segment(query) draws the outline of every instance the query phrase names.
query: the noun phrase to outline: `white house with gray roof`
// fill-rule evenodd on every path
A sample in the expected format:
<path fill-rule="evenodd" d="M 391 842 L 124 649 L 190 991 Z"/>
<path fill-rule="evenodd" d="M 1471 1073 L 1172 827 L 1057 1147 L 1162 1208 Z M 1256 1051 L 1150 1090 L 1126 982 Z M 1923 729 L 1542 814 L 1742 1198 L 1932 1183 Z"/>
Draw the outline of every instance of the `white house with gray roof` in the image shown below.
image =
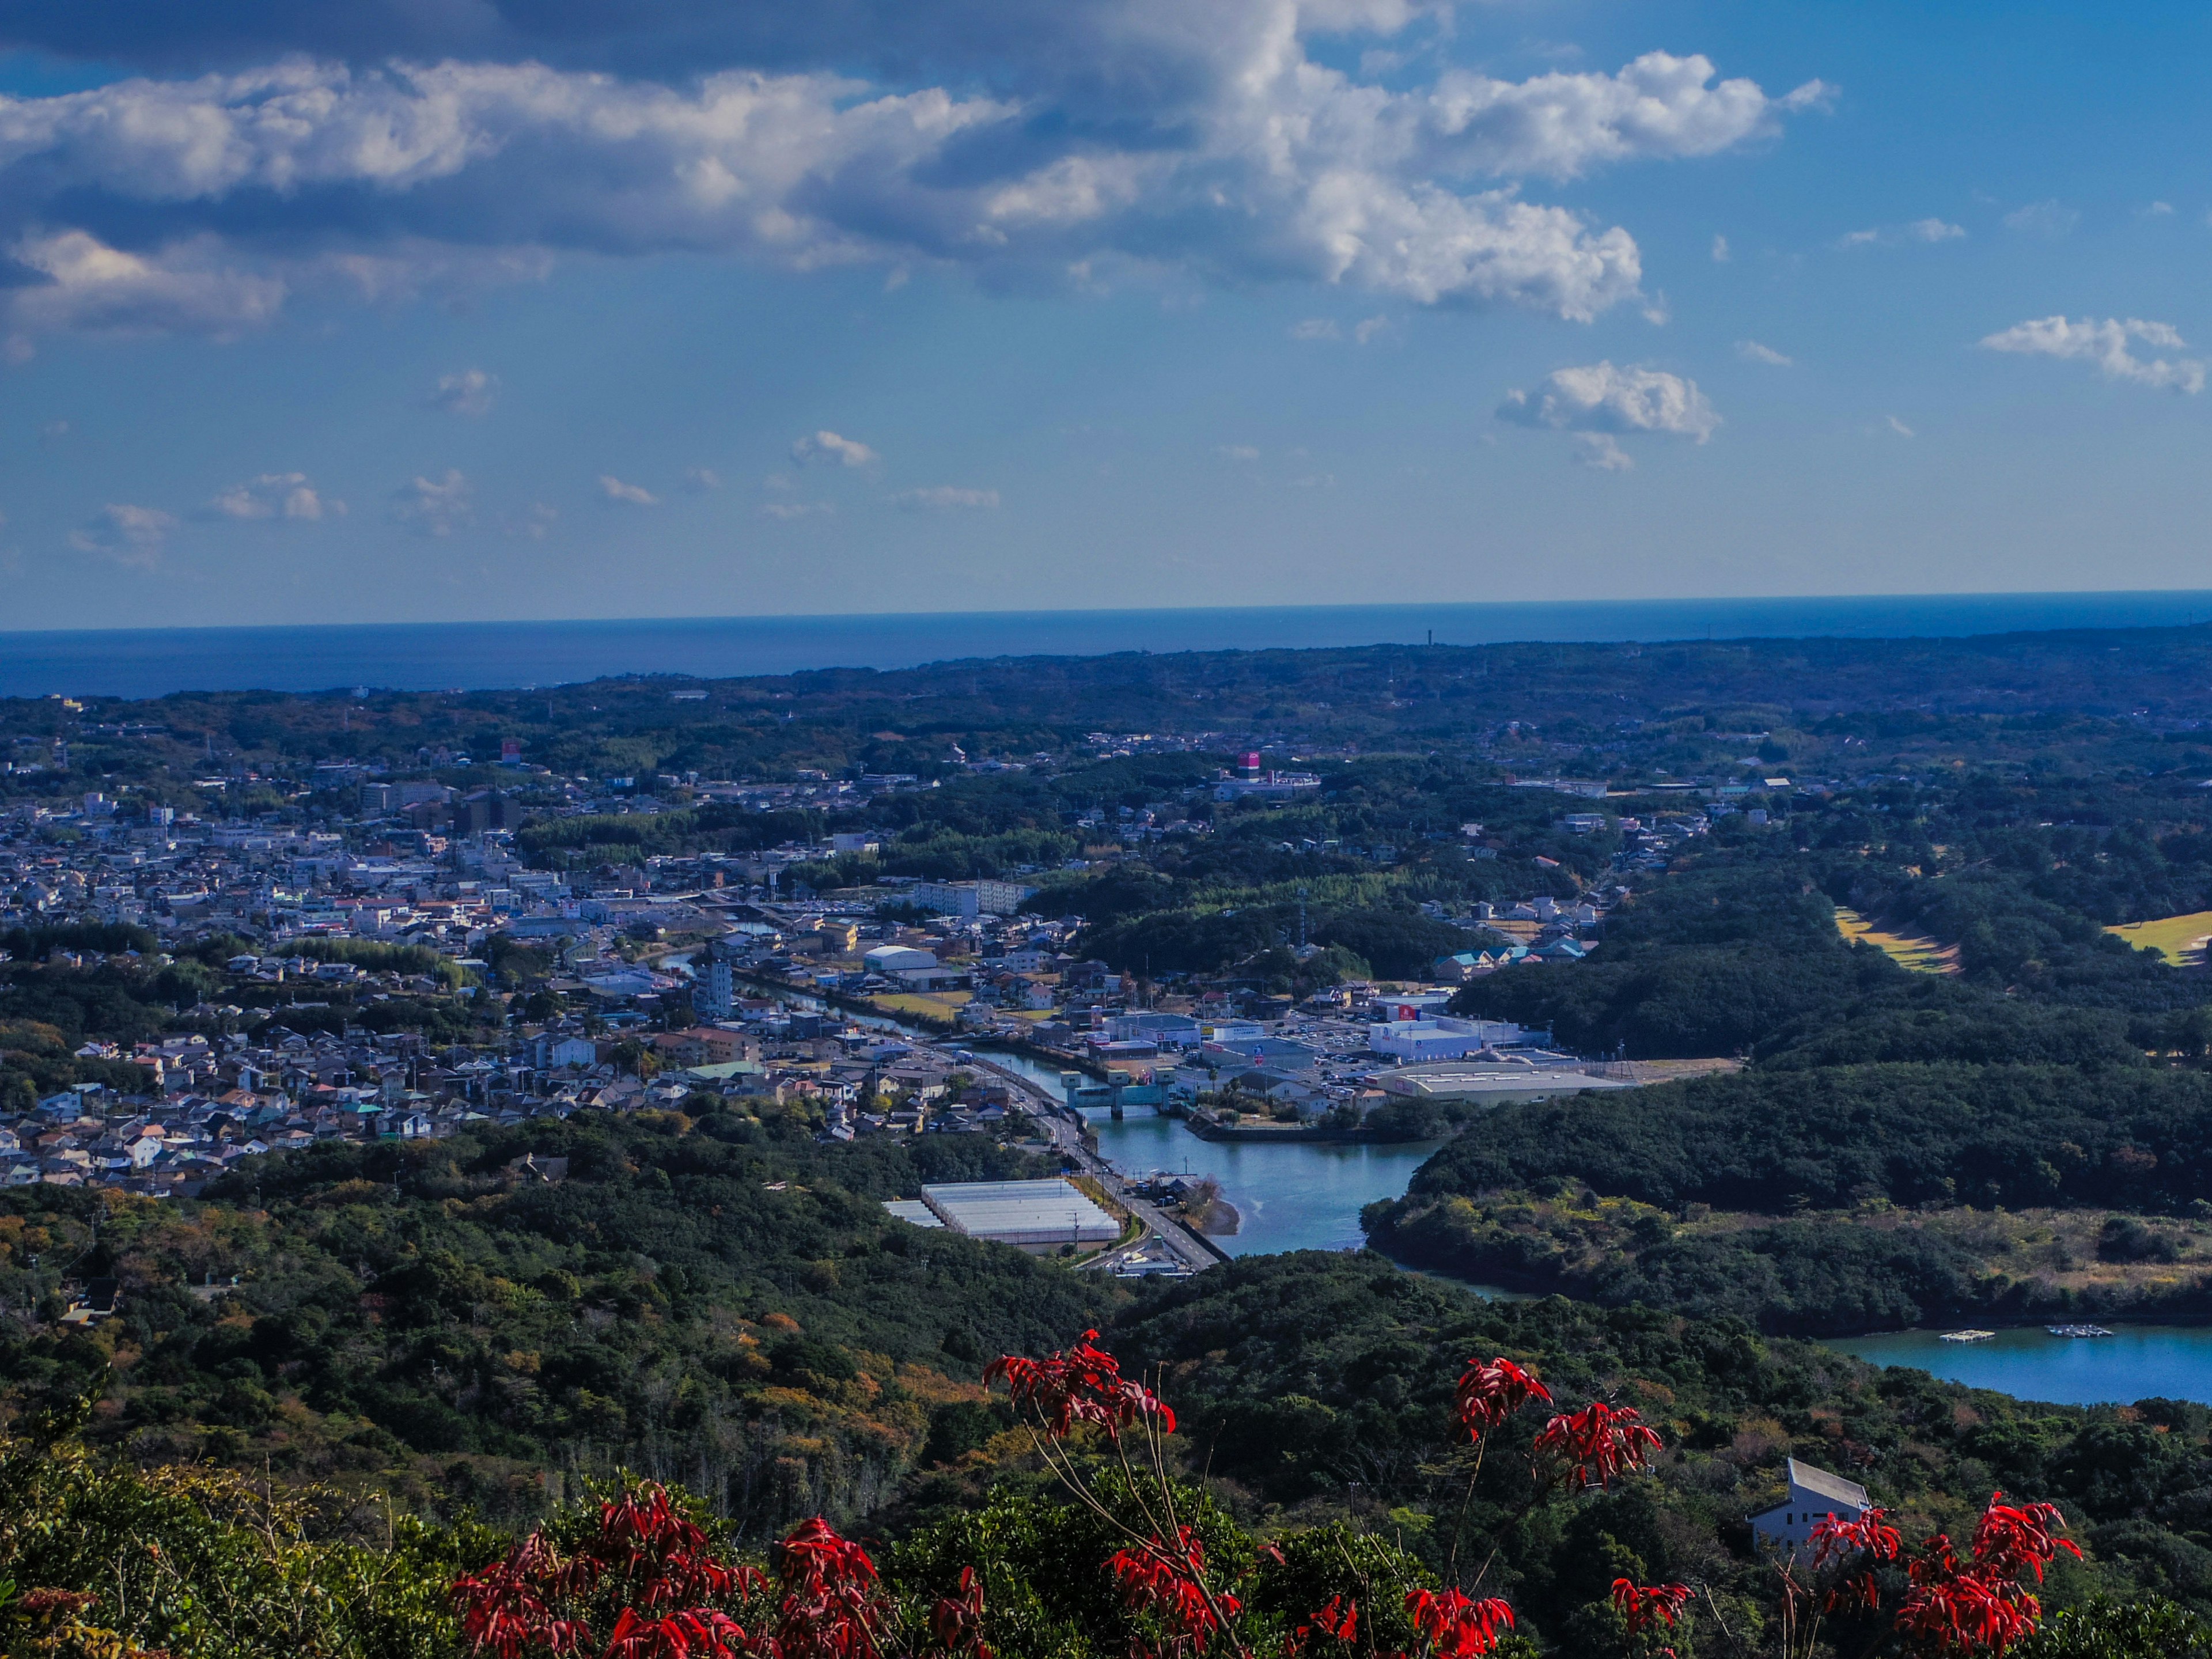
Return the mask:
<path fill-rule="evenodd" d="M 1793 1458 L 1787 1460 L 1788 1494 L 1778 1505 L 1748 1518 L 1756 1546 L 1788 1555 L 1809 1541 L 1814 1527 L 1832 1516 L 1839 1522 L 1858 1522 L 1872 1505 L 1865 1487 Z"/>

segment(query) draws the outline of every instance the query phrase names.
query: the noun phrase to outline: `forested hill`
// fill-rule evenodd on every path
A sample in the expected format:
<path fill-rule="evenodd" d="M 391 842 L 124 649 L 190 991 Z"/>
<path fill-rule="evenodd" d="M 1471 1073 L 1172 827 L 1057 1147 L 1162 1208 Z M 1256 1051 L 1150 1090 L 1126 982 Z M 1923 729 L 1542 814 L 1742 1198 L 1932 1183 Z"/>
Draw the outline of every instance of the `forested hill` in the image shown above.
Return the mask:
<path fill-rule="evenodd" d="M 0 1407 L 11 1414 L 91 1393 L 103 1401 L 93 1432 L 146 1460 L 249 1462 L 294 1479 L 369 1480 L 437 1506 L 535 1513 L 541 1469 L 600 1475 L 623 1466 L 675 1474 L 763 1533 L 813 1511 L 868 1512 L 924 1459 L 956 1457 L 977 1433 L 975 1380 L 986 1357 L 1053 1345 L 1105 1316 L 1114 1298 L 1098 1282 L 1010 1249 L 893 1220 L 880 1204 L 932 1180 L 1000 1178 L 1048 1171 L 970 1135 L 819 1146 L 809 1126 L 714 1104 L 711 1115 L 592 1115 L 437 1141 L 333 1144 L 258 1160 L 197 1203 L 176 1204 L 43 1186 L 0 1194 L 0 1295 L 20 1307 L 31 1261 L 71 1259 L 76 1275 L 120 1279 L 121 1313 L 95 1327 L 11 1322 L 0 1357 Z M 510 1167 L 526 1154 L 568 1160 L 565 1177 L 550 1185 Z"/>
<path fill-rule="evenodd" d="M 1476 742 L 1506 763 L 1628 763 L 1685 771 L 1742 754 L 1741 734 L 1795 760 L 2007 759 L 2020 763 L 2097 755 L 2154 770 L 2212 749 L 2191 733 L 2212 714 L 2212 623 L 2193 627 L 1907 641 L 1811 640 L 1366 647 L 957 661 L 884 673 L 861 668 L 715 681 L 649 675 L 529 691 L 182 694 L 158 699 L 0 700 L 0 737 L 70 743 L 77 769 L 127 778 L 165 767 L 188 776 L 208 758 L 249 763 L 348 757 L 408 763 L 425 751 L 487 760 L 508 739 L 558 773 L 695 771 L 725 777 L 813 766 L 942 773 L 951 745 L 1010 757 L 1081 744 L 1086 734 L 1199 733 L 1296 746 L 1420 749 Z M 677 688 L 706 695 L 672 702 Z"/>

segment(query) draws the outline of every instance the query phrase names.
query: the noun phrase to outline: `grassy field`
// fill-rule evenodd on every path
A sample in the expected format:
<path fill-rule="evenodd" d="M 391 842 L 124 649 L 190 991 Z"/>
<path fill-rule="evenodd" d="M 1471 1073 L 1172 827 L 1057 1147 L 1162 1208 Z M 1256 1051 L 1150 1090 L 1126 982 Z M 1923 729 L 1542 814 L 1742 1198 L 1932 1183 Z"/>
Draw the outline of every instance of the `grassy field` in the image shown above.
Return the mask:
<path fill-rule="evenodd" d="M 2212 911 L 2203 911 L 2111 927 L 2105 930 L 2126 940 L 2133 947 L 2155 949 L 2174 966 L 2199 966 L 2206 961 L 2205 946 L 2208 938 L 2212 938 Z"/>
<path fill-rule="evenodd" d="M 1957 946 L 1944 946 L 1936 940 L 1922 936 L 1902 935 L 1877 929 L 1871 921 L 1848 908 L 1838 906 L 1835 912 L 1838 928 L 1846 938 L 1873 945 L 1911 971 L 1949 975 L 1960 973 Z"/>
<path fill-rule="evenodd" d="M 954 1018 L 962 1006 L 971 1000 L 971 993 L 958 991 L 928 994 L 881 994 L 870 999 L 872 1005 L 884 1013 L 945 1020 Z"/>

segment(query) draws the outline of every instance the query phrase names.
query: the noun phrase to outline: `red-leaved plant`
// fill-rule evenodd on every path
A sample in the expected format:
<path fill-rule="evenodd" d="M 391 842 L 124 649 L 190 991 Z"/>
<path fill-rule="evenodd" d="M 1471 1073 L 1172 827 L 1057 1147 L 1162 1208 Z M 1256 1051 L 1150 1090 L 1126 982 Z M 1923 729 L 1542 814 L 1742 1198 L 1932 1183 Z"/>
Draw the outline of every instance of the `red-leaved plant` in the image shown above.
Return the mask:
<path fill-rule="evenodd" d="M 543 1526 L 491 1565 L 450 1587 L 473 1652 L 497 1659 L 912 1659 L 916 1647 L 943 1659 L 992 1659 L 979 1565 L 963 1567 L 956 1591 L 902 1624 L 867 1552 L 818 1517 L 802 1522 L 781 1544 L 774 1583 L 757 1568 L 722 1559 L 704 1530 L 659 1485 L 643 1484 L 602 1504 L 594 1532 L 570 1553 Z M 1101 1565 L 1143 1630 L 1131 1659 L 1256 1659 L 1235 1580 L 1208 1563 L 1206 1544 L 1170 1475 L 1175 1414 L 1144 1382 L 1126 1376 L 1090 1330 L 1074 1347 L 1041 1359 L 1005 1356 L 985 1369 L 986 1383 L 1004 1384 L 1042 1459 L 1068 1491 L 1121 1543 Z M 1573 1500 L 1649 1469 L 1662 1443 L 1634 1408 L 1598 1401 L 1549 1416 L 1527 1444 L 1525 1500 L 1497 1527 L 1488 1559 L 1463 1583 L 1457 1574 L 1458 1545 L 1488 1446 L 1527 1407 L 1557 1403 L 1534 1372 L 1504 1357 L 1468 1363 L 1455 1389 L 1453 1418 L 1473 1467 L 1441 1589 L 1400 1585 L 1413 1652 L 1382 1653 L 1357 1600 L 1339 1592 L 1274 1641 L 1266 1659 L 1310 1659 L 1325 1641 L 1348 1653 L 1364 1628 L 1366 1659 L 1483 1659 L 1516 1626 L 1510 1606 L 1480 1589 L 1505 1540 L 1543 1503 Z M 1848 1522 L 1832 1516 L 1812 1534 L 1812 1583 L 1800 1583 L 1795 1558 L 1782 1560 L 1784 1659 L 1812 1654 L 1823 1616 L 1878 1613 L 1884 1572 L 1905 1571 L 1893 1628 L 1929 1659 L 1996 1658 L 2037 1627 L 2041 1604 L 2027 1585 L 2061 1553 L 2079 1554 L 2051 1504 L 2008 1505 L 1995 1494 L 1964 1553 L 1938 1534 L 1905 1561 L 1898 1529 L 1879 1508 Z M 1620 1578 L 1610 1596 L 1630 1652 L 1650 1652 L 1689 1619 L 1692 1587 Z M 1122 1476 L 1109 1501 L 1087 1474 L 1084 1436 L 1095 1433 Z M 1285 1564 L 1279 1547 L 1261 1544 L 1259 1559 Z"/>
<path fill-rule="evenodd" d="M 1813 1653 L 1823 1614 L 1874 1614 L 1882 1610 L 1881 1570 L 1904 1564 L 1905 1584 L 1894 1608 L 1893 1626 L 1916 1651 L 1936 1656 L 2001 1656 L 2036 1631 L 2040 1619 L 2040 1600 L 2023 1582 L 2029 1575 L 2040 1583 L 2045 1568 L 2062 1553 L 2080 1558 L 2079 1547 L 2059 1534 L 2065 1526 L 2059 1510 L 2051 1504 L 2007 1504 L 1994 1492 L 1963 1555 L 1945 1534 L 1930 1534 L 1907 1561 L 1900 1533 L 1881 1507 L 1871 1508 L 1856 1521 L 1826 1516 L 1812 1533 L 1814 1585 L 1801 1584 L 1792 1559 L 1778 1562 L 1784 1586 L 1784 1654 Z"/>

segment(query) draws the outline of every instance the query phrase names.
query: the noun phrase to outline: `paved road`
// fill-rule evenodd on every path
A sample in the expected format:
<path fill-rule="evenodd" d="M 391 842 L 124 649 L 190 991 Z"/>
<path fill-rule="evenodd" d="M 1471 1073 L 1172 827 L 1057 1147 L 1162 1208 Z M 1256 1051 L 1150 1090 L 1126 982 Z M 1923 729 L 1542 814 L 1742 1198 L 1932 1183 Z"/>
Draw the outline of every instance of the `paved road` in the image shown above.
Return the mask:
<path fill-rule="evenodd" d="M 1218 1265 L 1226 1258 L 1217 1248 L 1148 1200 L 1132 1195 L 1120 1172 L 1083 1142 L 1080 1125 L 1066 1115 L 1066 1107 L 1027 1078 L 994 1064 L 979 1053 L 970 1064 L 988 1068 L 1009 1083 L 1030 1103 L 1027 1109 L 1060 1152 L 1074 1162 L 1082 1172 L 1096 1179 L 1120 1203 L 1138 1217 L 1177 1259 L 1195 1272 Z"/>

